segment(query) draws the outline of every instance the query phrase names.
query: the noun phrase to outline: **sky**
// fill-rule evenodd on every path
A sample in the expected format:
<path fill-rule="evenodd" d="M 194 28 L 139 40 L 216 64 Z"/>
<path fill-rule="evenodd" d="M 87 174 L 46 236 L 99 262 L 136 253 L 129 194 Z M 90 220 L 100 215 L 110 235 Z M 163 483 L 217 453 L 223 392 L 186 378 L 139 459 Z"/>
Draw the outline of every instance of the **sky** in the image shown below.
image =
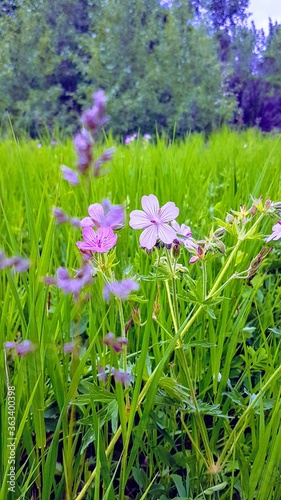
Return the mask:
<path fill-rule="evenodd" d="M 268 30 L 268 18 L 270 17 L 273 22 L 277 20 L 281 24 L 281 0 L 250 0 L 249 11 L 253 14 L 249 19 L 249 24 L 253 20 L 255 24 L 257 29 L 263 28 L 267 34 Z"/>

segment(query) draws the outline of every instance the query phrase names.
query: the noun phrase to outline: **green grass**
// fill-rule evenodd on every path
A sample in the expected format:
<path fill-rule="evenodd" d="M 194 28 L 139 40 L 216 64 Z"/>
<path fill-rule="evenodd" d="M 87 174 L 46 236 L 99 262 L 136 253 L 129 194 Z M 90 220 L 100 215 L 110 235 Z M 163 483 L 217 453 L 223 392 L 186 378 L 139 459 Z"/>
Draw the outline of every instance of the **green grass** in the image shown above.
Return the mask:
<path fill-rule="evenodd" d="M 181 211 L 177 221 L 191 225 L 194 238 L 201 241 L 225 222 L 225 215 L 245 204 L 250 208 L 254 198 L 281 200 L 281 143 L 279 137 L 265 136 L 253 130 L 238 134 L 225 129 L 205 141 L 200 135 L 192 135 L 184 142 L 172 143 L 162 140 L 148 146 L 137 140 L 129 146 L 118 145 L 109 173 L 97 179 L 86 179 L 82 186 L 72 187 L 61 178 L 60 165 L 75 166 L 75 156 L 71 142 L 54 147 L 46 143 L 40 148 L 33 142 L 3 142 L 0 146 L 0 248 L 9 256 L 17 254 L 30 258 L 31 266 L 27 273 L 15 274 L 7 268 L 0 273 L 0 342 L 30 339 L 38 348 L 23 359 L 1 349 L 0 364 L 0 448 L 0 499 L 144 499 L 211 499 L 281 500 L 281 477 L 279 451 L 281 445 L 280 370 L 280 243 L 274 242 L 274 249 L 264 261 L 252 280 L 241 274 L 266 244 L 264 239 L 278 219 L 261 208 L 247 227 L 246 236 L 235 237 L 232 225 L 223 239 L 227 253 L 208 253 L 206 261 L 189 264 L 190 254 L 182 249 L 178 264 L 185 267 L 178 270 L 171 254 L 163 249 L 149 255 L 139 248 L 139 233 L 128 226 L 129 212 L 141 208 L 141 196 L 153 193 L 164 203 L 174 201 Z M 72 297 L 44 284 L 41 277 L 54 275 L 57 267 L 64 266 L 71 270 L 79 268 L 81 261 L 76 244 L 82 232 L 69 225 L 55 225 L 51 208 L 56 205 L 72 216 L 85 217 L 90 203 L 100 202 L 107 197 L 114 204 L 123 204 L 127 214 L 126 226 L 119 232 L 116 250 L 110 252 L 110 258 L 102 257 L 89 300 L 74 303 Z M 9 469 L 7 384 L 16 388 L 16 493 L 7 492 L 7 476 Z M 118 279 L 130 276 L 139 278 L 140 290 L 124 303 L 113 299 L 107 305 L 102 296 L 103 281 L 113 275 Z M 97 366 L 127 368 L 132 374 L 132 383 L 126 388 L 112 380 L 104 383 L 97 378 Z M 108 331 L 120 337 L 124 332 L 123 318 L 128 328 L 128 347 L 118 356 L 101 342 Z M 79 356 L 64 354 L 62 345 L 73 340 L 79 344 Z"/>

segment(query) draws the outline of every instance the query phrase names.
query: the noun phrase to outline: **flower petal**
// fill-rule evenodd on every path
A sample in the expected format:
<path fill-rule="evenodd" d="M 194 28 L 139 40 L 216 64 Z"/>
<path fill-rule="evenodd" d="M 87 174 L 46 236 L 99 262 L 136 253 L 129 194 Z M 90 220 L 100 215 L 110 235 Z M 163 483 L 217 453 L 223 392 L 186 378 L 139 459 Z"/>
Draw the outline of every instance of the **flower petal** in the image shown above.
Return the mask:
<path fill-rule="evenodd" d="M 94 224 L 93 220 L 89 217 L 87 217 L 83 218 L 80 222 L 80 226 L 83 227 L 93 227 L 94 225 Z"/>
<path fill-rule="evenodd" d="M 148 227 L 152 224 L 151 223 L 150 219 L 146 213 L 140 210 L 135 210 L 131 212 L 129 225 L 134 229 L 143 229 Z"/>
<path fill-rule="evenodd" d="M 174 202 L 168 202 L 161 208 L 160 213 L 161 222 L 169 222 L 178 217 L 179 213 L 179 209 L 176 207 Z"/>
<path fill-rule="evenodd" d="M 93 225 L 96 227 L 100 227 L 104 222 L 104 210 L 101 204 L 97 203 L 90 205 L 88 209 L 88 212 L 93 222 L 92 226 Z"/>
<path fill-rule="evenodd" d="M 124 211 L 123 206 L 119 205 L 117 205 L 112 207 L 104 218 L 105 219 L 104 221 L 105 225 L 110 226 L 114 229 L 121 228 L 124 222 Z"/>
<path fill-rule="evenodd" d="M 161 241 L 167 244 L 169 244 L 173 242 L 173 240 L 177 238 L 177 235 L 174 229 L 167 224 L 160 224 L 158 230 L 158 236 Z"/>
<path fill-rule="evenodd" d="M 149 250 L 153 248 L 156 242 L 158 235 L 158 233 L 157 226 L 153 225 L 151 225 L 144 230 L 140 236 L 140 243 L 141 247 L 146 248 Z"/>
<path fill-rule="evenodd" d="M 143 210 L 149 215 L 153 217 L 153 218 L 157 217 L 157 216 L 159 212 L 159 202 L 156 196 L 152 194 L 148 195 L 150 196 L 143 196 L 141 200 Z"/>

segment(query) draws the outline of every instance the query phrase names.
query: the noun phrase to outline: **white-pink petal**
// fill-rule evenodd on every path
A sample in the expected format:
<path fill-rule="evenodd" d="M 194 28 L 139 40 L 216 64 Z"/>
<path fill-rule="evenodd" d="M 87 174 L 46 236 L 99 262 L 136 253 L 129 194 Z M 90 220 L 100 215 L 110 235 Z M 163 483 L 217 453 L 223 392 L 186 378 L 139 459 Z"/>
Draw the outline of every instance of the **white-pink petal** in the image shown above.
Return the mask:
<path fill-rule="evenodd" d="M 155 225 L 151 225 L 151 226 L 146 228 L 142 233 L 140 236 L 140 246 L 149 250 L 153 248 L 156 243 L 158 235 L 158 231 L 156 226 Z"/>
<path fill-rule="evenodd" d="M 176 207 L 174 202 L 168 202 L 161 208 L 160 212 L 160 216 L 161 222 L 169 222 L 178 217 L 179 213 L 179 211 L 178 207 Z"/>
<path fill-rule="evenodd" d="M 153 218 L 157 217 L 159 213 L 159 202 L 156 196 L 152 194 L 148 195 L 150 196 L 143 196 L 141 200 L 143 210 Z"/>
<path fill-rule="evenodd" d="M 158 228 L 158 236 L 159 238 L 163 243 L 170 244 L 174 241 L 173 240 L 177 238 L 177 235 L 174 229 L 167 224 L 161 224 Z"/>
<path fill-rule="evenodd" d="M 129 225 L 134 229 L 142 229 L 147 227 L 151 225 L 151 222 L 149 216 L 144 212 L 140 210 L 135 210 L 131 212 Z"/>

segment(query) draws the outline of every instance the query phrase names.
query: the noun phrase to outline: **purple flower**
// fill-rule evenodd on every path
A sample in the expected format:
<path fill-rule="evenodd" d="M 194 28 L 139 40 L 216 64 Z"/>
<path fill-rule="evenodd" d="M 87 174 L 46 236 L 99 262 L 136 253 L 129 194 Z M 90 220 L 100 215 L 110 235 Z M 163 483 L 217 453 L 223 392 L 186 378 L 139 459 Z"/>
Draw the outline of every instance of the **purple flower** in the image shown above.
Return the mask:
<path fill-rule="evenodd" d="M 120 353 L 122 351 L 123 347 L 123 346 L 128 344 L 128 342 L 127 338 L 123 337 L 119 337 L 115 338 L 114 334 L 109 332 L 109 334 L 108 332 L 103 340 L 103 343 L 107 346 L 113 349 L 116 353 Z"/>
<path fill-rule="evenodd" d="M 60 224 L 66 223 L 69 222 L 69 216 L 61 209 L 57 207 L 53 207 L 52 213 L 55 218 L 57 223 Z"/>
<path fill-rule="evenodd" d="M 84 126 L 90 131 L 93 136 L 97 135 L 97 132 L 108 122 L 108 118 L 105 114 L 105 108 L 107 99 L 103 90 L 100 90 L 93 94 L 94 104 L 92 108 L 88 109 L 82 114 L 81 121 Z"/>
<path fill-rule="evenodd" d="M 115 382 L 118 382 L 125 386 L 129 385 L 130 381 L 131 381 L 131 377 L 130 373 L 118 370 L 117 370 L 114 368 L 111 369 L 111 374 L 114 376 Z"/>
<path fill-rule="evenodd" d="M 57 207 L 53 207 L 53 211 L 52 212 L 54 217 L 55 217 L 57 224 L 69 223 L 73 225 L 75 227 L 80 227 L 80 221 L 78 218 L 74 217 L 72 218 L 67 215 L 63 210 Z"/>
<path fill-rule="evenodd" d="M 77 167 L 80 172 L 83 173 L 89 168 L 91 164 L 93 159 L 92 150 L 92 146 L 93 142 L 90 133 L 84 129 L 74 137 L 74 144 L 75 148 L 78 158 L 78 163 Z"/>
<path fill-rule="evenodd" d="M 191 237 L 192 233 L 190 227 L 183 224 L 180 226 L 175 220 L 171 222 L 172 228 L 176 231 L 177 235 L 177 239 L 183 244 L 188 251 L 193 250 L 198 248 L 198 246 L 195 242 L 193 238 Z"/>
<path fill-rule="evenodd" d="M 71 278 L 69 271 L 65 268 L 61 267 L 57 269 L 56 276 L 55 278 L 51 277 L 47 277 L 43 278 L 44 282 L 49 285 L 56 285 L 60 289 L 66 294 L 72 293 L 74 297 L 74 300 L 77 301 L 80 293 L 83 287 L 92 284 L 92 267 L 85 264 L 82 268 L 77 271 L 75 277 Z"/>
<path fill-rule="evenodd" d="M 28 259 L 23 258 L 19 256 L 15 256 L 10 258 L 7 258 L 4 253 L 4 252 L 0 251 L 0 270 L 14 266 L 14 271 L 17 272 L 24 272 L 28 270 L 30 266 L 30 263 Z"/>
<path fill-rule="evenodd" d="M 118 282 L 113 282 L 109 283 L 104 286 L 103 295 L 105 300 L 108 301 L 110 297 L 110 293 L 122 300 L 126 300 L 132 291 L 135 291 L 139 289 L 139 284 L 134 281 L 135 280 L 129 279 L 128 279 Z"/>
<path fill-rule="evenodd" d="M 71 184 L 74 185 L 78 185 L 80 182 L 79 178 L 78 173 L 68 167 L 64 165 L 62 165 L 61 168 L 61 170 L 63 174 L 63 178 Z"/>
<path fill-rule="evenodd" d="M 36 348 L 34 344 L 29 340 L 25 340 L 19 343 L 13 342 L 6 342 L 4 343 L 5 349 L 14 349 L 16 354 L 22 357 L 26 356 L 29 353 L 35 350 Z"/>
<path fill-rule="evenodd" d="M 113 153 L 117 150 L 113 147 L 105 151 L 101 156 L 95 163 L 94 168 L 94 176 L 97 177 L 99 176 L 100 170 L 103 164 L 112 160 Z"/>
<path fill-rule="evenodd" d="M 71 343 L 65 343 L 63 347 L 64 353 L 67 354 L 72 354 L 76 357 L 80 356 L 79 355 L 79 351 L 76 344 L 73 342 L 69 342 Z"/>
<path fill-rule="evenodd" d="M 97 231 L 95 231 L 90 227 L 86 227 L 82 229 L 82 234 L 84 241 L 82 242 L 77 242 L 78 248 L 83 252 L 87 252 L 92 251 L 90 252 L 106 253 L 112 248 L 116 245 L 117 239 L 117 235 L 115 235 L 111 227 L 105 227 L 101 226 L 103 227 L 99 227 Z"/>
<path fill-rule="evenodd" d="M 151 135 L 147 133 L 143 135 L 143 138 L 146 140 L 150 140 L 151 139 Z"/>
<path fill-rule="evenodd" d="M 103 367 L 99 365 L 97 368 L 98 369 L 98 373 L 97 377 L 103 382 L 106 382 L 106 373 Z"/>
<path fill-rule="evenodd" d="M 272 233 L 266 240 L 266 242 L 273 240 L 275 241 L 280 239 L 281 237 L 281 221 L 278 221 L 272 228 Z"/>
<path fill-rule="evenodd" d="M 88 211 L 90 217 L 87 217 L 81 220 L 80 225 L 83 227 L 94 227 L 98 228 L 102 226 L 105 227 L 110 227 L 113 229 L 120 229 L 124 224 L 124 210 L 121 205 L 111 206 L 106 206 L 107 201 L 106 199 L 106 203 L 102 205 L 98 203 L 93 204 L 89 206 Z"/>
<path fill-rule="evenodd" d="M 137 210 L 132 211 L 130 215 L 130 226 L 134 229 L 144 229 L 144 230 L 140 237 L 140 246 L 149 250 L 155 246 L 157 239 L 159 239 L 166 244 L 171 244 L 176 237 L 176 231 L 167 224 L 179 215 L 179 210 L 173 202 L 167 202 L 161 209 L 159 206 L 159 201 L 155 195 L 151 194 L 151 195 L 142 197 L 142 205 L 143 211 Z"/>

